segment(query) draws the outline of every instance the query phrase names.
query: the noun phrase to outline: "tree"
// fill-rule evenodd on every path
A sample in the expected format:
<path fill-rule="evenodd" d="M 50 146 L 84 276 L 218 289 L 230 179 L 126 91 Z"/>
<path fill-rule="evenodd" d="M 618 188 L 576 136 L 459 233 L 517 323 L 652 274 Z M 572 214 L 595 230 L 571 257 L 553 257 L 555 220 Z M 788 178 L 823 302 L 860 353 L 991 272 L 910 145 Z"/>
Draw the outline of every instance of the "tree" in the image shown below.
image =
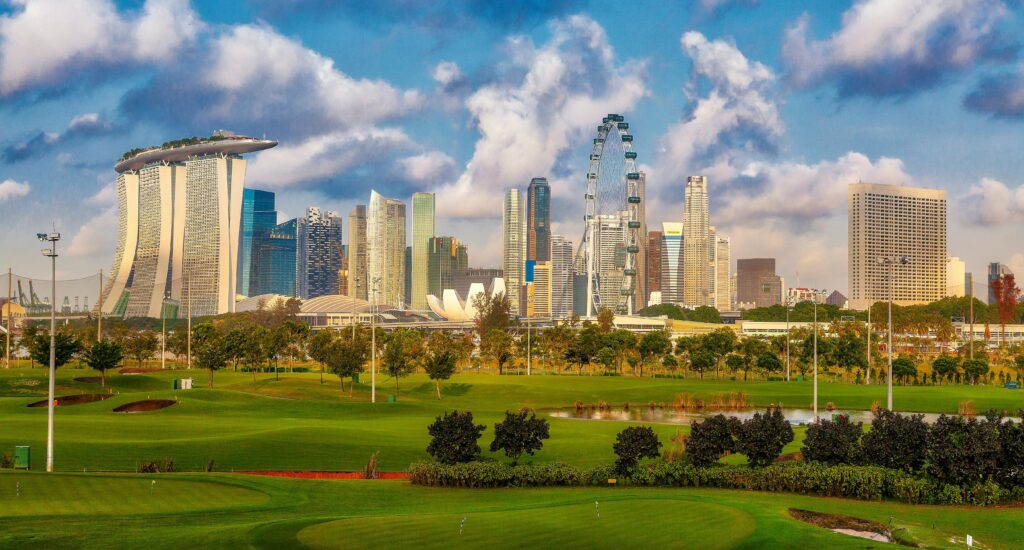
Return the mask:
<path fill-rule="evenodd" d="M 662 359 L 662 366 L 669 372 L 674 374 L 679 365 L 677 358 L 671 354 L 665 354 Z"/>
<path fill-rule="evenodd" d="M 772 351 L 766 351 L 760 355 L 757 359 L 756 365 L 757 369 L 769 375 L 771 373 L 783 371 L 783 365 L 779 357 Z"/>
<path fill-rule="evenodd" d="M 323 373 L 326 367 L 328 360 L 328 355 L 332 350 L 335 334 L 332 329 L 324 329 L 315 333 L 309 338 L 308 345 L 308 356 L 320 365 L 320 382 L 323 383 Z"/>
<path fill-rule="evenodd" d="M 396 387 L 396 400 L 400 395 L 399 380 L 415 371 L 418 359 L 422 356 L 422 339 L 419 333 L 408 329 L 398 329 L 393 332 L 388 339 L 382 359 L 382 364 L 386 373 L 395 379 Z"/>
<path fill-rule="evenodd" d="M 791 424 L 784 418 L 780 408 L 771 407 L 764 413 L 755 413 L 753 417 L 743 422 L 736 441 L 736 451 L 745 454 L 750 465 L 754 467 L 764 467 L 773 463 L 780 455 L 785 445 L 793 441 L 794 435 Z"/>
<path fill-rule="evenodd" d="M 166 340 L 165 347 L 167 351 L 174 355 L 176 359 L 180 361 L 182 357 L 187 355 L 188 347 L 188 338 L 187 329 L 180 327 L 168 333 Z"/>
<path fill-rule="evenodd" d="M 862 437 L 862 456 L 866 463 L 893 469 L 918 472 L 925 463 L 928 437 L 928 428 L 923 419 L 923 415 L 902 415 L 883 409 L 876 412 L 869 431 Z"/>
<path fill-rule="evenodd" d="M 489 332 L 493 330 L 499 330 L 506 331 L 510 324 L 511 305 L 507 296 L 503 292 L 492 295 L 485 293 L 479 293 L 473 300 L 473 306 L 477 312 L 474 319 L 478 333 L 481 339 Z"/>
<path fill-rule="evenodd" d="M 933 360 L 932 369 L 936 374 L 938 376 L 947 380 L 952 380 L 953 377 L 957 372 L 959 368 L 959 360 L 955 357 L 943 354 Z"/>
<path fill-rule="evenodd" d="M 703 379 L 704 372 L 709 371 L 715 367 L 716 363 L 716 359 L 714 355 L 711 351 L 702 348 L 692 355 L 691 362 L 691 369 L 699 373 L 700 378 Z"/>
<path fill-rule="evenodd" d="M 231 352 L 223 335 L 215 330 L 205 336 L 195 348 L 195 356 L 196 364 L 199 368 L 208 370 L 209 374 L 208 384 L 210 388 L 214 388 L 214 372 L 225 367 L 230 359 Z"/>
<path fill-rule="evenodd" d="M 440 381 L 449 379 L 455 372 L 457 357 L 454 350 L 456 343 L 446 332 L 436 331 L 428 339 L 427 351 L 424 357 L 424 368 L 429 378 L 435 381 L 435 386 L 437 398 L 441 399 Z"/>
<path fill-rule="evenodd" d="M 535 414 L 524 409 L 519 412 L 506 411 L 504 421 L 495 424 L 495 436 L 490 446 L 491 453 L 502 449 L 508 457 L 512 459 L 512 465 L 516 465 L 519 457 L 525 452 L 531 456 L 543 447 L 543 440 L 550 438 L 548 420 L 541 418 L 537 418 Z"/>
<path fill-rule="evenodd" d="M 905 383 L 908 378 L 916 378 L 917 374 L 917 368 L 912 358 L 906 356 L 902 356 L 892 361 L 892 374 L 895 380 Z"/>
<path fill-rule="evenodd" d="M 432 438 L 426 450 L 432 456 L 439 462 L 443 464 L 450 464 L 470 462 L 478 458 L 481 452 L 478 440 L 486 427 L 474 424 L 472 413 L 468 411 L 461 413 L 457 410 L 438 417 L 428 428 L 428 433 Z"/>
<path fill-rule="evenodd" d="M 151 358 L 156 352 L 159 346 L 159 341 L 156 335 L 149 331 L 139 331 L 130 333 L 122 340 L 122 344 L 125 355 L 137 362 L 137 366 L 141 368 L 144 361 Z"/>
<path fill-rule="evenodd" d="M 1014 362 L 1014 367 L 1018 373 L 1018 377 L 1024 376 L 1024 354 L 1020 354 L 1015 357 Z"/>
<path fill-rule="evenodd" d="M 999 430 L 999 442 L 1000 452 L 997 458 L 997 466 L 996 479 L 1005 487 L 1024 486 L 1024 422 L 1003 422 L 1001 418 L 992 419 L 998 422 Z"/>
<path fill-rule="evenodd" d="M 511 336 L 506 330 L 495 328 L 485 333 L 481 339 L 480 346 L 480 352 L 482 356 L 494 362 L 498 369 L 499 374 L 502 374 L 504 366 L 514 357 L 514 342 Z"/>
<path fill-rule="evenodd" d="M 1006 323 L 1013 321 L 1016 316 L 1016 312 L 1021 295 L 1021 289 L 1016 285 L 1013 273 L 1000 276 L 991 282 L 991 290 L 996 302 L 998 317 L 1001 325 L 1002 335 L 1000 347 L 1005 347 L 1006 339 Z"/>
<path fill-rule="evenodd" d="M 976 384 L 980 378 L 984 377 L 989 371 L 989 363 L 984 359 L 976 358 L 974 359 L 968 359 L 963 362 L 962 367 L 965 376 L 970 380 L 972 384 Z"/>
<path fill-rule="evenodd" d="M 647 426 L 631 426 L 619 432 L 613 445 L 613 450 L 617 457 L 615 464 L 615 471 L 623 475 L 631 473 L 643 458 L 659 458 L 662 444 L 651 427 Z"/>
<path fill-rule="evenodd" d="M 237 372 L 238 364 L 243 360 L 247 343 L 246 340 L 246 333 L 242 328 L 234 327 L 227 331 L 224 336 L 226 346 L 230 356 L 229 360 L 232 364 L 233 370 Z"/>
<path fill-rule="evenodd" d="M 710 323 L 721 323 L 721 319 L 719 311 L 716 308 L 708 306 L 699 306 L 692 311 L 689 316 L 689 320 L 697 322 Z"/>
<path fill-rule="evenodd" d="M 672 342 L 666 330 L 658 330 L 645 333 L 640 339 L 637 349 L 639 357 L 638 365 L 640 370 L 638 375 L 643 376 L 643 369 L 645 365 L 650 359 L 660 357 L 672 351 Z"/>
<path fill-rule="evenodd" d="M 730 353 L 725 358 L 725 363 L 726 367 L 735 372 L 744 372 L 744 379 L 746 379 L 746 373 L 750 367 L 749 363 L 743 355 L 736 353 Z"/>
<path fill-rule="evenodd" d="M 354 386 L 355 378 L 363 369 L 369 355 L 369 346 L 361 340 L 352 341 L 345 338 L 338 338 L 329 345 L 325 355 L 327 370 L 338 377 L 342 393 L 344 389 L 344 378 L 348 377 L 352 379 L 350 386 L 350 398 L 354 393 Z"/>
<path fill-rule="evenodd" d="M 84 351 L 83 356 L 84 362 L 91 368 L 100 372 L 101 376 L 101 385 L 105 387 L 105 371 L 116 368 L 123 359 L 123 349 L 120 343 L 108 340 L 102 340 L 95 343 Z"/>
<path fill-rule="evenodd" d="M 831 465 L 844 464 L 854 464 L 858 460 L 860 451 L 860 440 L 862 433 L 862 423 L 852 423 L 847 415 L 839 415 L 835 421 L 823 420 L 808 427 L 801 452 L 806 460 L 826 463 Z"/>
<path fill-rule="evenodd" d="M 59 368 L 69 362 L 73 356 L 81 350 L 81 343 L 73 335 L 57 331 L 54 337 L 54 360 L 55 368 Z M 29 348 L 30 355 L 32 359 L 42 365 L 49 365 L 50 357 L 50 335 L 46 332 L 40 331 L 33 336 Z"/>
<path fill-rule="evenodd" d="M 942 416 L 931 426 L 928 439 L 927 473 L 944 483 L 966 487 L 988 480 L 997 470 L 997 463 L 1000 453 L 1000 436 L 998 426 L 998 421 L 969 419 L 959 416 Z"/>
<path fill-rule="evenodd" d="M 269 330 L 260 325 L 252 325 L 245 330 L 246 337 L 244 346 L 242 350 L 242 363 L 252 372 L 253 382 L 255 385 L 257 370 L 268 361 L 268 355 L 264 347 L 269 335 Z"/>
<path fill-rule="evenodd" d="M 605 346 L 600 348 L 595 356 L 597 363 L 603 366 L 607 372 L 612 372 L 617 364 L 618 355 L 613 347 Z"/>
<path fill-rule="evenodd" d="M 735 451 L 736 445 L 735 438 L 739 433 L 742 426 L 738 419 L 719 414 L 692 425 L 690 435 L 686 442 L 686 455 L 692 465 L 699 467 L 708 467 L 718 462 L 724 454 Z"/>
<path fill-rule="evenodd" d="M 730 328 L 720 328 L 704 336 L 702 342 L 702 348 L 712 353 L 715 360 L 716 377 L 721 378 L 720 369 L 722 360 L 733 350 L 736 345 L 737 339 L 736 333 Z"/>
<path fill-rule="evenodd" d="M 604 307 L 598 311 L 597 318 L 597 325 L 600 333 L 605 334 L 610 333 L 613 327 L 615 313 L 611 309 Z"/>

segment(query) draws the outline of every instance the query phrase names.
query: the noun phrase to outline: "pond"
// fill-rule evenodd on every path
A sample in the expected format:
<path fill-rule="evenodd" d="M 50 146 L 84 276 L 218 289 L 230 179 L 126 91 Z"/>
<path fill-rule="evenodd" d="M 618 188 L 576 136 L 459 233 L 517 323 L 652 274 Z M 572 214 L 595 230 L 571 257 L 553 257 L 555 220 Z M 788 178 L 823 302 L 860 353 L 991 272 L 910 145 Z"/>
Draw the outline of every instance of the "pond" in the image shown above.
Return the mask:
<path fill-rule="evenodd" d="M 722 414 L 744 420 L 751 418 L 756 412 L 763 412 L 766 408 L 720 409 L 708 409 L 692 410 L 643 406 L 639 407 L 601 409 L 590 407 L 581 409 L 569 408 L 546 411 L 548 415 L 555 418 L 602 421 L 639 422 L 688 425 L 718 414 Z M 860 410 L 838 409 L 830 411 L 820 408 L 819 419 L 830 420 L 839 415 L 848 415 L 853 422 L 862 422 L 869 425 L 873 417 L 872 411 Z M 783 415 L 793 425 L 804 425 L 813 422 L 813 411 L 809 408 L 782 408 Z M 939 419 L 940 413 L 923 413 L 925 422 L 932 423 Z M 898 411 L 904 414 L 913 414 L 902 411 Z M 1011 419 L 1016 422 L 1020 419 Z"/>

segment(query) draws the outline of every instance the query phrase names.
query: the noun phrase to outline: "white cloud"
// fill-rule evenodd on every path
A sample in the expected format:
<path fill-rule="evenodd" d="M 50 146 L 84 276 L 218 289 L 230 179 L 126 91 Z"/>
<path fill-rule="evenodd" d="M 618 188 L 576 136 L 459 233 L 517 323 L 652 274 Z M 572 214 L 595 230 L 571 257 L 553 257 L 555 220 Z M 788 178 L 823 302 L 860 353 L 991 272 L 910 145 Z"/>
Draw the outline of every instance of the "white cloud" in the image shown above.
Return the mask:
<path fill-rule="evenodd" d="M 836 80 L 842 94 L 885 95 L 907 93 L 932 86 L 946 73 L 970 67 L 982 60 L 1006 55 L 1006 45 L 997 32 L 998 23 L 1010 15 L 1004 0 L 859 0 L 843 14 L 841 28 L 825 40 L 808 40 L 809 19 L 806 14 L 787 29 L 783 45 L 783 59 L 787 67 L 790 82 L 798 86 L 808 86 L 829 80 Z"/>
<path fill-rule="evenodd" d="M 140 13 L 120 13 L 110 0 L 13 0 L 14 12 L 0 18 L 0 95 L 8 95 L 36 85 L 54 85 L 71 80 L 74 75 L 99 66 L 110 68 L 121 64 L 165 60 L 171 58 L 181 46 L 191 41 L 204 26 L 186 0 L 148 0 Z"/>
<path fill-rule="evenodd" d="M 627 112 L 648 92 L 644 80 L 645 64 L 637 62 L 618 62 L 602 26 L 586 16 L 573 16 L 551 22 L 552 38 L 539 47 L 526 37 L 511 37 L 507 44 L 511 57 L 504 66 L 511 75 L 500 81 L 481 87 L 468 97 L 465 103 L 480 134 L 471 160 L 457 181 L 442 188 L 438 194 L 439 215 L 462 217 L 491 217 L 499 214 L 502 192 L 513 186 L 525 186 L 533 176 L 549 176 L 567 150 L 577 154 L 603 116 L 611 112 Z"/>
<path fill-rule="evenodd" d="M 7 179 L 0 183 L 0 203 L 6 202 L 12 200 L 25 197 L 31 192 L 31 185 L 26 182 L 19 182 L 9 179 Z"/>
<path fill-rule="evenodd" d="M 411 181 L 433 184 L 440 179 L 450 175 L 455 165 L 455 161 L 448 155 L 438 151 L 431 151 L 421 154 L 404 158 L 397 161 L 404 176 Z"/>
<path fill-rule="evenodd" d="M 463 79 L 464 77 L 458 65 L 452 61 L 440 61 L 434 68 L 431 74 L 432 78 L 442 86 L 447 86 Z"/>
<path fill-rule="evenodd" d="M 1013 189 L 1002 182 L 989 178 L 983 178 L 977 183 L 971 185 L 967 192 L 962 198 L 963 207 L 962 211 L 967 222 L 974 225 L 987 226 L 994 226 L 1013 223 L 1024 223 L 1024 184 Z"/>
<path fill-rule="evenodd" d="M 67 249 L 67 255 L 74 257 L 83 257 L 95 255 L 106 255 L 115 249 L 118 232 L 119 217 L 116 205 L 112 205 L 100 214 L 90 219 L 81 225 L 76 233 L 72 238 Z"/>
<path fill-rule="evenodd" d="M 112 183 L 106 183 L 93 195 L 85 200 L 87 204 L 105 206 L 116 205 L 117 197 L 115 187 Z M 106 174 L 102 174 L 97 177 L 103 181 L 109 180 L 109 178 Z"/>
<path fill-rule="evenodd" d="M 315 136 L 293 144 L 280 145 L 255 155 L 249 163 L 249 172 L 247 177 L 252 184 L 270 188 L 284 188 L 297 185 L 307 181 L 326 178 L 396 150 L 411 149 L 416 144 L 399 128 L 372 128 L 356 129 Z"/>

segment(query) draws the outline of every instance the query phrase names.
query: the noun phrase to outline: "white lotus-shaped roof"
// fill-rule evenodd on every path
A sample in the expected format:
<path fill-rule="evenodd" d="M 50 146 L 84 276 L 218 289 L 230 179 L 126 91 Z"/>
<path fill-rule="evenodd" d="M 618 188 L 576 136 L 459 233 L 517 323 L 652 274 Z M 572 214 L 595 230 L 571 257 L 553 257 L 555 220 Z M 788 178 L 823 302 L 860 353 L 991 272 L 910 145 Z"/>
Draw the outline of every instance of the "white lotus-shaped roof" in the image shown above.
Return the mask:
<path fill-rule="evenodd" d="M 470 321 L 475 319 L 477 311 L 473 304 L 476 297 L 486 291 L 482 283 L 473 283 L 470 287 L 466 298 L 462 299 L 454 289 L 445 289 L 440 299 L 432 294 L 426 297 L 429 308 L 436 314 L 450 321 Z M 494 278 L 488 295 L 493 296 L 500 293 L 505 294 L 506 290 L 503 278 Z"/>

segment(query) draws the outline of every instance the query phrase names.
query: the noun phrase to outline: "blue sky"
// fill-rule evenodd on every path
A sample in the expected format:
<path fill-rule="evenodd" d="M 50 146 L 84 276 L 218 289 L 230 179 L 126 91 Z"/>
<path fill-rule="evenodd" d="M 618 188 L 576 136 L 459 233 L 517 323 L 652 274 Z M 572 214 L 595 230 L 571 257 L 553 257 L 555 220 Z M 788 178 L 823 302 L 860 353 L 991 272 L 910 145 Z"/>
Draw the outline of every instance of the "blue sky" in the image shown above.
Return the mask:
<path fill-rule="evenodd" d="M 683 2 L 551 1 L 286 0 L 218 1 L 0 0 L 0 264 L 32 277 L 47 273 L 33 234 L 54 225 L 64 234 L 61 276 L 75 277 L 110 268 L 117 232 L 112 163 L 127 149 L 224 128 L 280 140 L 280 147 L 250 157 L 249 186 L 276 191 L 281 215 L 294 216 L 311 204 L 346 213 L 372 189 L 403 200 L 417 190 L 438 191 L 438 231 L 468 241 L 473 266 L 498 265 L 501 196 L 511 186 L 524 189 L 532 176 L 546 176 L 552 181 L 554 230 L 577 243 L 581 232 L 583 177 L 595 126 L 608 111 L 626 115 L 648 183 L 648 225 L 679 219 L 686 174 L 709 175 L 713 225 L 732 238 L 734 258 L 774 256 L 787 283 L 846 290 L 846 184 L 858 180 L 940 187 L 950 192 L 949 251 L 980 273 L 988 261 L 1001 261 L 1024 273 L 1024 166 L 1019 149 L 1024 133 L 1024 74 L 1021 63 L 1022 11 L 1019 3 L 996 0 L 867 0 L 805 3 L 714 0 Z"/>

